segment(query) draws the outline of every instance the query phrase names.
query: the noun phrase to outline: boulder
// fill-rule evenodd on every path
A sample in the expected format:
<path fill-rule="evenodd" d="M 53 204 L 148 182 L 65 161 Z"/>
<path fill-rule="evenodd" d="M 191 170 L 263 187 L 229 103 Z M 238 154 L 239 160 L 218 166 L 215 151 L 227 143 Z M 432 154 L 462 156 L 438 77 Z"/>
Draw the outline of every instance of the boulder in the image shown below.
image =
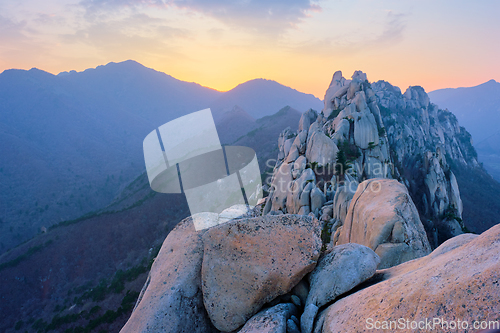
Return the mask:
<path fill-rule="evenodd" d="M 293 145 L 290 150 L 286 158 L 285 163 L 291 163 L 295 161 L 299 156 L 299 153 L 298 148 L 294 145 Z"/>
<path fill-rule="evenodd" d="M 298 134 L 295 138 L 293 144 L 295 146 L 296 146 L 300 154 L 304 154 L 305 152 L 308 134 L 307 131 L 302 131 L 298 133 Z"/>
<path fill-rule="evenodd" d="M 339 143 L 344 141 L 348 139 L 349 135 L 350 128 L 350 124 L 348 120 L 346 119 L 342 119 L 340 120 L 339 120 L 334 129 L 335 131 L 332 136 L 334 143 L 338 145 Z"/>
<path fill-rule="evenodd" d="M 302 114 L 302 115 L 299 121 L 298 130 L 299 132 L 303 131 L 307 132 L 311 124 L 314 123 L 318 115 L 316 111 L 309 109 L 309 110 Z"/>
<path fill-rule="evenodd" d="M 333 205 L 331 204 L 329 205 L 324 205 L 322 210 L 321 217 L 320 216 L 321 221 L 326 221 L 324 222 L 331 220 L 333 216 Z"/>
<path fill-rule="evenodd" d="M 274 195 L 274 188 L 271 188 L 268 197 L 264 198 L 265 200 L 265 204 L 263 210 L 262 215 L 266 215 L 269 213 L 270 213 L 272 206 L 272 199 Z"/>
<path fill-rule="evenodd" d="M 320 208 L 322 207 L 326 200 L 324 195 L 323 192 L 316 187 L 315 187 L 311 190 L 310 194 L 311 212 L 313 212 L 316 216 L 318 213 Z"/>
<path fill-rule="evenodd" d="M 313 162 L 317 162 L 321 166 L 328 164 L 333 164 L 336 160 L 336 155 L 338 151 L 338 148 L 333 141 L 320 130 L 317 130 L 311 133 L 310 131 L 307 143 L 306 156 L 308 161 Z"/>
<path fill-rule="evenodd" d="M 354 138 L 356 145 L 362 149 L 366 149 L 370 147 L 373 147 L 379 144 L 379 137 L 377 125 L 373 116 L 374 115 L 370 113 L 355 118 L 354 127 Z"/>
<path fill-rule="evenodd" d="M 279 156 L 279 160 L 283 159 L 286 155 L 285 154 L 285 141 L 289 139 L 289 137 L 293 135 L 291 130 L 290 127 L 286 127 L 280 134 L 278 140 L 278 146 Z"/>
<path fill-rule="evenodd" d="M 401 318 L 410 321 L 440 320 L 433 329 L 437 331 L 473 332 L 472 323 L 479 320 L 500 321 L 500 290 L 499 286 L 500 276 L 500 225 L 496 225 L 477 237 L 464 235 L 448 240 L 426 257 L 411 261 L 398 266 L 383 270 L 378 273 L 380 282 L 339 300 L 328 308 L 323 328 L 323 333 L 372 332 L 376 326 L 389 325 L 391 321 Z M 446 329 L 444 321 L 451 325 L 456 325 L 458 320 L 469 323 L 469 329 Z M 400 331 L 416 331 L 408 329 Z M 395 331 L 394 327 L 389 331 Z"/>
<path fill-rule="evenodd" d="M 204 249 L 202 272 L 202 286 L 204 303 L 210 318 L 215 327 L 224 332 L 230 332 L 241 326 L 265 304 L 277 297 L 287 293 L 308 273 L 313 270 L 317 262 L 322 244 L 320 235 L 322 230 L 319 221 L 308 216 L 292 215 L 268 215 L 258 218 L 237 220 L 220 225 L 207 230 L 203 237 Z"/>
<path fill-rule="evenodd" d="M 297 214 L 302 215 L 306 215 L 310 214 L 311 210 L 310 212 L 310 206 L 301 206 Z"/>
<path fill-rule="evenodd" d="M 319 260 L 318 264 L 308 277 L 310 285 L 310 291 L 308 295 L 305 308 L 309 309 L 311 304 L 316 305 L 311 309 L 317 309 L 333 301 L 339 296 L 351 290 L 374 275 L 380 260 L 377 254 L 367 247 L 359 244 L 345 244 L 336 247 Z M 312 332 L 313 328 L 314 316 L 311 320 L 312 313 L 307 313 L 302 320 L 302 332 Z"/>
<path fill-rule="evenodd" d="M 286 333 L 301 333 L 299 328 L 298 327 L 297 323 L 292 319 L 288 319 L 287 322 Z"/>
<path fill-rule="evenodd" d="M 301 207 L 307 206 L 310 212 L 310 192 L 313 188 L 316 179 L 314 172 L 309 167 L 302 172 L 300 177 L 293 182 L 287 194 L 286 203 L 287 212 L 290 214 L 294 214 L 298 213 Z M 306 213 L 301 215 L 307 215 Z"/>
<path fill-rule="evenodd" d="M 304 171 L 307 164 L 307 159 L 303 156 L 299 156 L 295 161 L 293 165 L 293 169 L 292 174 L 294 179 L 301 176 L 302 172 Z"/>
<path fill-rule="evenodd" d="M 355 95 L 355 93 L 361 90 L 361 82 L 358 80 L 352 80 L 348 87 L 347 94 L 347 98 L 348 100 L 352 99 Z"/>
<path fill-rule="evenodd" d="M 326 314 L 326 308 L 325 310 L 319 311 L 316 317 L 316 319 L 314 325 L 313 333 L 322 333 L 323 325 L 325 320 Z"/>
<path fill-rule="evenodd" d="M 290 321 L 292 316 L 297 314 L 297 309 L 292 303 L 283 303 L 285 304 L 280 304 L 262 311 L 258 313 L 248 320 L 238 333 L 270 333 L 281 332 L 285 333 L 287 329 L 287 321 Z"/>
<path fill-rule="evenodd" d="M 343 186 L 340 186 L 335 193 L 333 204 L 333 218 L 340 221 L 343 224 L 347 215 L 347 214 L 351 200 L 355 193 L 358 187 L 358 183 L 353 181 L 353 182 L 346 180 Z"/>
<path fill-rule="evenodd" d="M 298 207 L 300 210 L 300 208 L 305 206 L 310 207 L 310 196 L 313 189 L 315 188 L 312 182 L 307 182 L 303 190 L 300 195 L 300 198 L 298 203 Z"/>
<path fill-rule="evenodd" d="M 294 142 L 294 138 L 290 138 L 290 139 L 285 140 L 284 144 L 283 148 L 284 146 L 284 152 L 285 156 L 289 156 L 288 155 L 290 151 L 291 146 L 292 148 L 292 143 Z"/>
<path fill-rule="evenodd" d="M 196 232 L 192 219 L 188 218 L 179 223 L 168 235 L 150 271 L 150 275 L 137 304 L 129 319 L 120 332 L 125 333 L 152 332 L 189 333 L 218 332 L 213 326 L 204 308 L 201 287 L 201 272 L 203 252 L 202 236 L 206 230 Z"/>
<path fill-rule="evenodd" d="M 377 253 L 381 259 L 380 268 L 385 268 L 397 265 L 406 261 L 421 257 L 430 253 L 430 246 L 424 229 L 415 206 L 405 186 L 395 180 L 383 179 L 370 179 L 361 183 L 351 201 L 345 221 L 340 230 L 337 245 L 351 243 L 361 244 L 369 247 Z"/>
<path fill-rule="evenodd" d="M 271 210 L 277 211 L 278 210 L 282 210 L 285 208 L 288 191 L 293 180 L 291 173 L 291 169 L 292 165 L 287 163 L 282 163 L 279 168 L 275 170 L 272 183 L 273 193 L 270 197 L 271 203 Z"/>
<path fill-rule="evenodd" d="M 356 286 L 374 275 L 380 261 L 379 256 L 372 250 L 365 246 L 351 243 L 334 247 L 332 251 L 321 258 L 318 262 L 318 264 L 308 277 L 310 285 L 310 291 L 307 298 L 306 306 L 312 303 L 319 307 L 321 307 L 334 300 L 340 295 L 352 289 Z"/>
<path fill-rule="evenodd" d="M 317 314 L 319 309 L 315 304 L 311 303 L 310 304 L 306 306 L 300 320 L 301 332 L 304 333 L 311 333 L 313 328 L 314 320 Z"/>
<path fill-rule="evenodd" d="M 434 153 L 430 152 L 427 152 L 426 159 L 427 173 L 425 181 L 429 195 L 429 203 L 430 209 L 436 217 L 443 215 L 449 203 L 449 198 L 447 188 L 447 181 L 445 173 L 442 167 L 443 163 L 443 158 L 439 152 Z"/>

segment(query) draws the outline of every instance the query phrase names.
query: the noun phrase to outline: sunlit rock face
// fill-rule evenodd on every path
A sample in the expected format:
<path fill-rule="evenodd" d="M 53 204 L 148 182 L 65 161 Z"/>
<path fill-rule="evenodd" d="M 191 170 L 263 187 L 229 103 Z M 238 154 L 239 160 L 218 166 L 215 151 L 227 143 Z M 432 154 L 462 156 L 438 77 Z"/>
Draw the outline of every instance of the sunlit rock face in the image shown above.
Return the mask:
<path fill-rule="evenodd" d="M 402 318 L 417 322 L 426 318 L 439 318 L 444 326 L 444 321 L 456 325 L 458 320 L 468 323 L 469 327 L 462 326 L 456 330 L 461 332 L 474 331 L 471 324 L 477 320 L 498 321 L 500 310 L 498 281 L 500 277 L 500 263 L 498 259 L 500 252 L 500 226 L 497 225 L 480 235 L 465 234 L 449 239 L 427 256 L 387 269 L 376 272 L 376 277 L 379 282 L 332 304 L 322 314 L 323 322 L 317 322 L 316 329 L 322 333 L 373 332 L 376 324 L 380 328 L 396 318 Z M 449 327 L 437 325 L 435 329 L 439 331 L 450 331 Z M 393 325 L 391 330 L 387 325 L 385 331 L 397 331 Z M 400 329 L 404 331 L 416 331 L 409 327 Z"/>
<path fill-rule="evenodd" d="M 419 258 L 430 253 L 430 246 L 416 208 L 405 186 L 396 180 L 380 179 L 376 178 L 367 180 L 360 184 L 352 199 L 344 224 L 338 230 L 338 239 L 334 245 L 353 243 L 365 245 L 373 250 L 380 258 L 380 269 L 394 266 L 413 259 Z"/>

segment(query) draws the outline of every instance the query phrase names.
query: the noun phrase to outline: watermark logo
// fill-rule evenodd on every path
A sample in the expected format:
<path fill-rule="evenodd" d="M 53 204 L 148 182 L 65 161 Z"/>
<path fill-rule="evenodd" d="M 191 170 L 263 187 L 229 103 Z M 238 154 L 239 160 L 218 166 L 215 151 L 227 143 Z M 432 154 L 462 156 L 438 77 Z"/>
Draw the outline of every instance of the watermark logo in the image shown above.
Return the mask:
<path fill-rule="evenodd" d="M 255 152 L 251 148 L 238 146 L 221 146 L 210 108 L 175 119 L 161 126 L 147 135 L 143 143 L 144 156 L 149 183 L 153 190 L 162 193 L 184 193 L 192 216 L 210 213 L 219 214 L 224 210 L 236 205 L 255 206 L 262 197 L 262 186 L 259 166 Z M 200 219 L 193 218 L 196 230 L 205 229 L 215 224 L 197 223 Z"/>
<path fill-rule="evenodd" d="M 431 331 L 435 330 L 442 332 L 461 331 L 471 329 L 477 330 L 480 329 L 485 333 L 496 333 L 500 332 L 500 321 L 478 321 L 478 320 L 470 322 L 466 320 L 462 320 L 458 319 L 454 320 L 447 320 L 443 318 L 425 318 L 422 320 L 412 320 L 405 318 L 400 318 L 393 320 L 376 320 L 372 318 L 367 318 L 365 326 L 367 330 L 388 330 L 392 331 L 403 330 L 408 330 Z"/>

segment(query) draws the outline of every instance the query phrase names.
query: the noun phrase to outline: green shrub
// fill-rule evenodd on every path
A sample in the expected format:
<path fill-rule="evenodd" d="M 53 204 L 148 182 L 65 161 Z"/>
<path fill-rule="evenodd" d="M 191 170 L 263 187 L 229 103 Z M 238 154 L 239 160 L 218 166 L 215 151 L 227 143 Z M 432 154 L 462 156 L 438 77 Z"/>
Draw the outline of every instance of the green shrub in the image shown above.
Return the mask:
<path fill-rule="evenodd" d="M 347 141 L 345 141 L 338 145 L 339 150 L 342 150 L 348 162 L 351 161 L 351 162 L 355 160 L 361 156 L 361 154 L 358 149 L 356 145 L 352 144 L 351 144 Z"/>
<path fill-rule="evenodd" d="M 337 117 L 338 115 L 342 110 L 342 109 L 338 108 L 340 109 L 336 109 L 332 110 L 332 111 L 328 117 L 327 120 L 331 120 Z"/>

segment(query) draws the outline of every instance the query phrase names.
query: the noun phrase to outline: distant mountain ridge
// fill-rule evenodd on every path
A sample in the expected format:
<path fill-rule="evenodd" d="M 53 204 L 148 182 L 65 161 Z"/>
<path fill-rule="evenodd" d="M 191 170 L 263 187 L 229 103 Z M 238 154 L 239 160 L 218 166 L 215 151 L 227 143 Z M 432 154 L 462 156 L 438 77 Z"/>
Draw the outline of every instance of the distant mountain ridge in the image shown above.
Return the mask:
<path fill-rule="evenodd" d="M 218 130 L 219 138 L 222 144 L 231 144 L 244 133 L 247 133 L 254 129 L 257 126 L 256 121 L 247 111 L 236 105 L 230 110 L 225 112 L 220 115 L 216 122 L 216 126 Z"/>
<path fill-rule="evenodd" d="M 443 108 L 446 108 L 455 114 L 460 123 L 471 133 L 473 139 L 473 143 L 478 153 L 480 162 L 483 162 L 484 166 L 495 179 L 500 181 L 500 83 L 494 80 L 490 80 L 482 84 L 471 87 L 442 89 L 430 92 L 429 96 L 433 102 Z"/>
<path fill-rule="evenodd" d="M 237 105 L 248 112 L 255 119 L 271 115 L 287 105 L 301 112 L 308 110 L 310 108 L 317 109 L 321 109 L 323 105 L 322 101 L 310 94 L 303 94 L 294 89 L 282 85 L 275 81 L 263 79 L 254 79 L 241 84 L 221 95 L 211 106 L 214 112 L 214 117 L 218 118 L 221 112 L 227 111 L 235 105 Z"/>
<path fill-rule="evenodd" d="M 113 63 L 79 72 L 63 72 L 56 76 L 38 69 L 24 70 L 7 70 L 0 74 L 0 148 L 2 155 L 0 162 L 0 253 L 24 241 L 46 227 L 64 220 L 74 219 L 86 213 L 98 210 L 106 205 L 119 193 L 120 189 L 144 171 L 142 141 L 147 134 L 162 124 L 186 114 L 211 107 L 215 116 L 238 105 L 247 111 L 250 117 L 257 118 L 261 115 L 270 115 L 289 104 L 302 112 L 306 110 L 305 105 L 322 103 L 311 95 L 304 94 L 273 81 L 254 80 L 247 85 L 243 84 L 225 93 L 193 83 L 181 81 L 130 60 L 119 63 Z M 262 100 L 256 94 L 262 91 L 267 91 Z M 292 101 L 281 104 L 284 99 Z"/>
<path fill-rule="evenodd" d="M 499 131 L 498 124 L 500 121 L 500 83 L 494 80 L 490 80 L 482 84 L 473 87 L 449 88 L 432 91 L 428 94 L 432 101 L 441 107 L 447 108 L 455 114 L 460 123 L 464 125 L 471 134 L 476 143 Z M 484 121 L 487 117 L 489 122 Z"/>

